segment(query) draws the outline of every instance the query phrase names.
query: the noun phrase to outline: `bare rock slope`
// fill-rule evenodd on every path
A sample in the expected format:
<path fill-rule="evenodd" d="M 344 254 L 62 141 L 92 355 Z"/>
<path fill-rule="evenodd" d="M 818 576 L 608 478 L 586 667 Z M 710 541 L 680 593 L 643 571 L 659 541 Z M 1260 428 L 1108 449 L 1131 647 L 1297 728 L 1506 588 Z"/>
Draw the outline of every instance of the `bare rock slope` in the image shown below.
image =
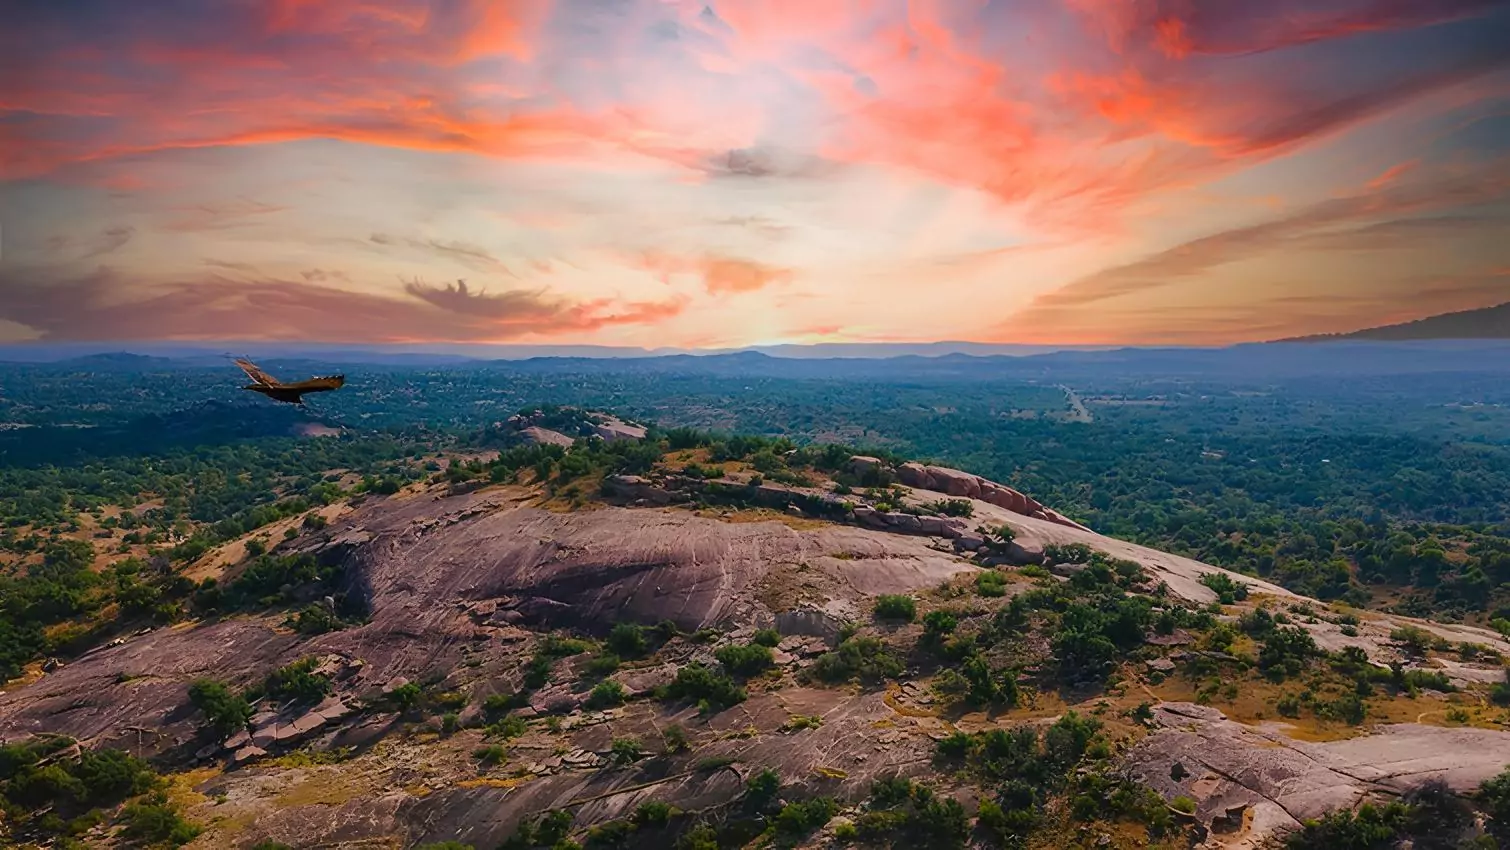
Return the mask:
<path fill-rule="evenodd" d="M 0 739 L 55 732 L 180 764 L 213 764 L 232 769 L 201 790 L 225 795 L 238 828 L 210 832 L 201 846 L 247 846 L 261 839 L 332 848 L 388 840 L 404 844 L 459 838 L 482 848 L 504 840 L 525 813 L 570 805 L 588 824 L 623 816 L 645 799 L 672 799 L 689 810 L 729 802 L 742 790 L 749 768 L 698 770 L 687 764 L 663 777 L 601 771 L 617 738 L 658 739 L 667 724 L 691 722 L 694 708 L 667 717 L 646 701 L 595 712 L 581 690 L 560 679 L 537 693 L 523 714 L 564 717 L 554 739 L 535 729 L 515 744 L 517 776 L 479 781 L 465 743 L 437 743 L 421 756 L 408 744 L 384 739 L 399 721 L 381 707 L 383 694 L 410 680 L 466 693 L 472 713 L 498 682 L 514 681 L 538 631 L 561 627 L 601 636 L 614 621 L 672 622 L 685 633 L 718 626 L 729 639 L 773 627 L 784 636 L 776 655 L 780 669 L 795 670 L 831 646 L 842 623 L 866 618 L 875 595 L 921 591 L 983 567 L 956 543 L 969 531 L 956 524 L 906 526 L 814 519 L 792 504 L 784 515 L 714 516 L 675 506 L 600 506 L 569 512 L 548 510 L 524 487 L 494 487 L 450 497 L 435 489 L 366 501 L 318 535 L 289 545 L 344 568 L 347 589 L 370 613 L 365 624 L 306 639 L 281 626 L 282 616 L 254 615 L 162 628 L 87 654 L 31 684 L 0 694 Z M 1154 730 L 1127 756 L 1127 766 L 1165 796 L 1191 795 L 1207 823 L 1242 809 L 1240 839 L 1251 842 L 1323 811 L 1437 775 L 1464 791 L 1510 762 L 1510 733 L 1393 723 L 1346 741 L 1307 744 L 1272 728 L 1235 723 L 1214 709 L 1170 701 L 1157 707 Z M 737 758 L 739 765 L 775 764 L 817 792 L 855 799 L 880 775 L 924 769 L 948 724 L 926 710 L 926 691 L 906 682 L 901 690 L 869 691 L 793 688 L 761 693 L 708 719 L 692 746 L 699 759 Z M 1199 578 L 1215 567 L 1096 534 L 1010 489 L 938 467 L 902 468 L 919 504 L 941 492 L 972 501 L 972 525 L 1009 525 L 1021 550 L 1042 555 L 1046 546 L 1078 543 L 1136 563 L 1177 598 L 1210 603 L 1216 596 Z M 242 740 L 208 740 L 187 698 L 187 683 L 204 674 L 244 686 L 303 656 L 319 658 L 335 684 L 334 702 L 287 716 L 265 709 Z M 262 756 L 309 743 L 371 752 L 346 766 L 282 772 L 279 794 L 254 793 L 270 769 L 256 766 Z M 1405 618 L 1371 617 L 1345 635 L 1330 620 L 1305 623 L 1323 646 L 1358 645 L 1376 665 L 1405 661 L 1387 636 Z M 714 662 L 710 649 L 688 644 L 662 667 L 633 668 L 616 675 L 631 695 L 665 681 L 676 663 Z M 1510 656 L 1510 644 L 1483 630 L 1419 624 L 1455 640 L 1474 640 Z M 1281 587 L 1237 576 L 1257 595 L 1307 604 Z M 1466 663 L 1448 673 L 1469 682 L 1492 672 Z M 821 717 L 821 725 L 793 734 L 793 716 Z M 981 717 L 978 728 L 1020 721 Z M 308 799 L 289 790 L 309 785 Z"/>

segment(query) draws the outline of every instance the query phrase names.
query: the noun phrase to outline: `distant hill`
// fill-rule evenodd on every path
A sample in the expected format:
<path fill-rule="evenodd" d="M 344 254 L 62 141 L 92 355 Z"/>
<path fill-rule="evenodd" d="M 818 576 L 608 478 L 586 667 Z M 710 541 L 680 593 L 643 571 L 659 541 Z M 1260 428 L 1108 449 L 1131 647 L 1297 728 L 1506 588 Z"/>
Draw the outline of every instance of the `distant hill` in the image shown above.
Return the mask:
<path fill-rule="evenodd" d="M 1283 342 L 1316 342 L 1342 340 L 1403 341 L 1451 339 L 1510 339 L 1510 301 L 1497 306 L 1438 315 L 1414 321 L 1368 329 L 1346 334 L 1318 335 L 1287 340 Z"/>
<path fill-rule="evenodd" d="M 215 343 L 142 342 L 129 344 L 129 354 L 120 343 L 26 343 L 0 346 L 0 362 L 67 362 L 89 368 L 99 368 L 101 362 L 136 355 L 202 365 L 217 365 L 229 362 L 229 353 L 268 360 L 303 360 L 330 363 L 359 363 L 404 366 L 451 365 L 472 361 L 523 360 L 538 358 L 625 359 L 670 356 L 713 356 L 754 352 L 785 359 L 821 359 L 838 358 L 881 359 L 902 356 L 942 357 L 954 354 L 1021 357 L 1055 352 L 1105 350 L 1114 346 L 1024 345 L 947 341 L 924 343 L 874 343 L 790 344 L 711 349 L 653 348 L 596 345 L 434 344 L 380 344 L 360 345 L 308 343 L 269 343 L 227 341 Z"/>

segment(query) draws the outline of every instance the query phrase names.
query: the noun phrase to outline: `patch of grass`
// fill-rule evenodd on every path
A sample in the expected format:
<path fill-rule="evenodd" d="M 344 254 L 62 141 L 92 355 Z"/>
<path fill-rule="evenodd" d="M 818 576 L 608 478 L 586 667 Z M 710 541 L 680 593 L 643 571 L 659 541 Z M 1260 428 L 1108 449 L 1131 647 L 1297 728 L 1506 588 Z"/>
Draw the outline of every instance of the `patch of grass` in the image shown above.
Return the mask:
<path fill-rule="evenodd" d="M 822 717 L 815 715 L 795 715 L 791 717 L 780 727 L 782 732 L 791 732 L 820 727 L 822 724 Z"/>

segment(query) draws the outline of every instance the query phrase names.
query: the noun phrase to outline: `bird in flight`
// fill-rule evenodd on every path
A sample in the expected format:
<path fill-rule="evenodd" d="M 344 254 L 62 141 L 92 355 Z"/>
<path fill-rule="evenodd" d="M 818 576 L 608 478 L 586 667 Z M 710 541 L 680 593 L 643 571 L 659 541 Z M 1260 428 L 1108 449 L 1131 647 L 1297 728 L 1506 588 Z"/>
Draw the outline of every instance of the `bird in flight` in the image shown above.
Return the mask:
<path fill-rule="evenodd" d="M 292 383 L 286 383 L 279 381 L 245 358 L 238 358 L 233 361 L 246 373 L 252 383 L 241 389 L 259 392 L 276 401 L 300 405 L 304 404 L 302 396 L 307 393 L 334 391 L 344 385 L 344 375 L 323 376 Z"/>

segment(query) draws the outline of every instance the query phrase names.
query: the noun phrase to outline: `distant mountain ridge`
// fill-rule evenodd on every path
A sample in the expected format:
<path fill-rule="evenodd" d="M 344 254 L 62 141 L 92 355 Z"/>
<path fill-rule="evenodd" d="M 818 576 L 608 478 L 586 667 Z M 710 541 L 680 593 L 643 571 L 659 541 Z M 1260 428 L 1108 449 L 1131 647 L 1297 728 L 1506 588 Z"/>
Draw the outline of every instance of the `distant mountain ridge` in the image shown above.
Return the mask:
<path fill-rule="evenodd" d="M 55 362 L 90 357 L 116 362 L 129 355 L 197 362 L 206 365 L 229 362 L 230 354 L 271 359 L 384 364 L 400 366 L 448 365 L 472 361 L 525 360 L 540 358 L 627 359 L 674 356 L 718 356 L 753 352 L 783 359 L 880 359 L 904 356 L 942 357 L 954 355 L 1023 357 L 1057 352 L 1109 350 L 1120 346 L 1068 345 L 1028 345 L 946 341 L 922 343 L 843 343 L 787 344 L 707 349 L 657 348 L 599 345 L 484 344 L 402 344 L 274 343 L 228 341 L 213 343 L 145 342 L 35 343 L 0 345 L 0 362 Z"/>
<path fill-rule="evenodd" d="M 1346 334 L 1327 334 L 1288 339 L 1280 342 L 1321 342 L 1339 340 L 1404 341 L 1456 339 L 1478 340 L 1510 339 L 1510 301 L 1496 306 L 1437 315 L 1413 321 L 1366 329 Z"/>

